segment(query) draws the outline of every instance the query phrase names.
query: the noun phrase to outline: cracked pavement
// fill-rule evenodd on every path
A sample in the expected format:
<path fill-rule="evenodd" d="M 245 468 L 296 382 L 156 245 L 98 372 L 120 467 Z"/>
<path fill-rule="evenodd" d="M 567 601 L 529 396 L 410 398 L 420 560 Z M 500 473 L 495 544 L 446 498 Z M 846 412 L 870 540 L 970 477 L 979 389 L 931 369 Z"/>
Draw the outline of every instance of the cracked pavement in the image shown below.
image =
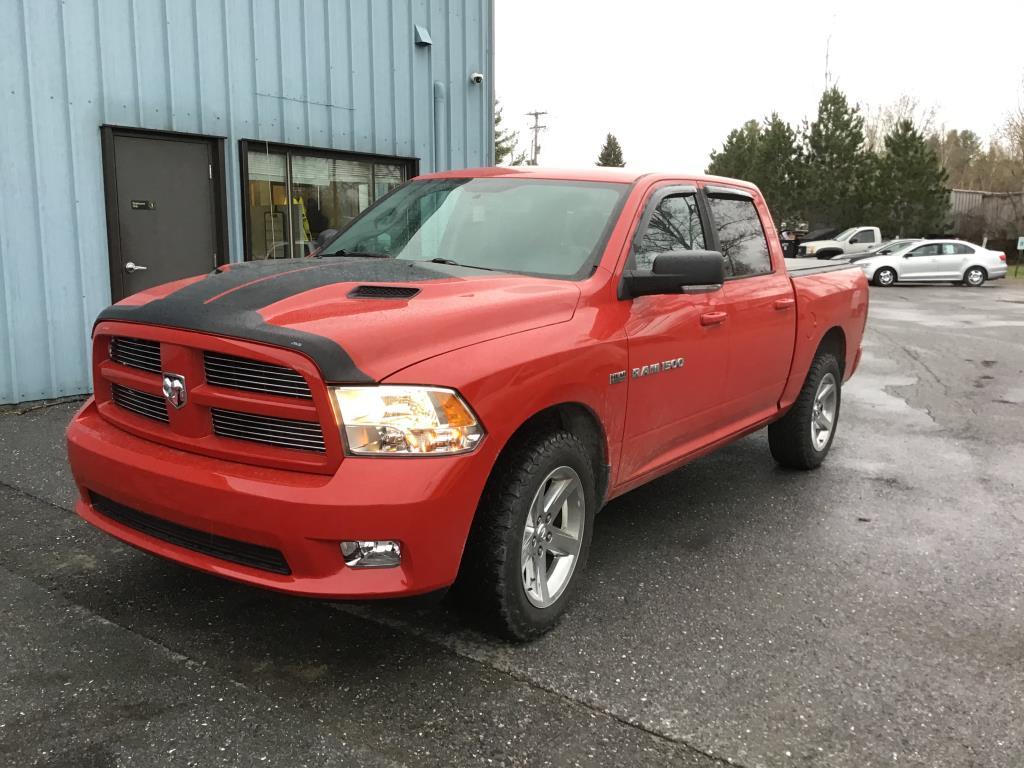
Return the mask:
<path fill-rule="evenodd" d="M 609 504 L 597 519 L 591 560 L 575 605 L 555 632 L 528 646 L 510 646 L 481 634 L 436 598 L 353 605 L 294 599 L 222 581 L 139 553 L 91 529 L 70 512 L 72 490 L 63 455 L 62 430 L 76 406 L 65 404 L 0 418 L 0 765 L 90 766 L 235 765 L 410 765 L 879 766 L 1007 766 L 1024 764 L 1024 417 L 1024 286 L 1004 282 L 974 290 L 945 286 L 874 289 L 862 368 L 845 388 L 839 431 L 827 464 L 812 474 L 782 471 L 770 459 L 763 431 Z"/>

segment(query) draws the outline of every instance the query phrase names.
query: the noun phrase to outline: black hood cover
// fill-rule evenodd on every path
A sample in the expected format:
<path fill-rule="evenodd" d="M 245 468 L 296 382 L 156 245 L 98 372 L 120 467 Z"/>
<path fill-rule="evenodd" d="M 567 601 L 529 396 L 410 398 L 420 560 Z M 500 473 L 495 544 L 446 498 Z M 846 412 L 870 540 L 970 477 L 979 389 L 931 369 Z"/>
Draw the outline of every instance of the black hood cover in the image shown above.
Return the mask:
<path fill-rule="evenodd" d="M 236 265 L 225 271 L 217 271 L 166 296 L 141 305 L 115 304 L 102 311 L 96 321 L 112 320 L 150 324 L 203 332 L 262 343 L 298 351 L 313 359 L 327 381 L 371 384 L 374 380 L 359 369 L 344 349 L 332 339 L 264 322 L 259 310 L 290 297 L 327 285 L 356 282 L 406 283 L 471 276 L 475 271 L 456 267 L 377 258 L 333 257 L 329 258 L 254 262 Z"/>

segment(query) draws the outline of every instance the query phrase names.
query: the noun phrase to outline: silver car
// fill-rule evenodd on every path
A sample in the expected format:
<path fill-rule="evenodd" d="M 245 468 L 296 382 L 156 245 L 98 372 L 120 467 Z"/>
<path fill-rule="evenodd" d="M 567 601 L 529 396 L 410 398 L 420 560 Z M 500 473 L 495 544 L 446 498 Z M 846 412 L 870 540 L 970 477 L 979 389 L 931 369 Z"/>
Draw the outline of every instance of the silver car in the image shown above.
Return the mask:
<path fill-rule="evenodd" d="M 869 281 L 878 286 L 891 286 L 898 282 L 951 282 L 975 287 L 980 286 L 987 280 L 1004 278 L 1007 273 L 1006 257 L 1004 253 L 987 249 L 961 240 L 938 240 L 915 241 L 897 250 L 868 257 L 855 261 L 856 265 L 862 268 Z"/>

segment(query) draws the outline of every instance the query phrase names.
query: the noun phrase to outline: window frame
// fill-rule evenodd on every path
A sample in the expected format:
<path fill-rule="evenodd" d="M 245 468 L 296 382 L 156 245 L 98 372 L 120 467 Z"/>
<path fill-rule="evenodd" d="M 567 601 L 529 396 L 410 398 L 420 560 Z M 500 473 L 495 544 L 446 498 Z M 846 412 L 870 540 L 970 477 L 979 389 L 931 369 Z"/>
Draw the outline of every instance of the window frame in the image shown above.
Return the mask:
<path fill-rule="evenodd" d="M 302 145 L 251 139 L 242 139 L 238 141 L 239 163 L 239 180 L 241 191 L 241 198 L 243 261 L 247 262 L 252 261 L 251 248 L 249 177 L 248 155 L 250 151 L 263 151 L 285 155 L 286 172 L 289 177 L 287 184 L 291 188 L 291 155 L 297 155 L 366 162 L 371 166 L 371 190 L 375 190 L 374 167 L 377 163 L 405 166 L 406 172 L 405 183 L 419 175 L 420 171 L 420 160 L 416 157 L 401 156 L 354 152 Z"/>
<path fill-rule="evenodd" d="M 769 271 L 759 273 L 742 275 L 728 274 L 724 277 L 726 282 L 763 277 L 776 274 L 777 266 L 772 254 L 768 233 L 755 198 L 751 192 L 742 189 L 717 185 L 705 185 L 701 191 L 704 198 L 710 223 L 710 238 L 712 245 L 711 250 L 722 252 L 719 235 L 714 216 L 710 203 L 710 198 L 723 198 L 748 202 L 752 205 L 761 228 L 768 256 Z M 723 252 L 723 257 L 727 259 L 731 271 L 731 263 Z"/>
<path fill-rule="evenodd" d="M 673 182 L 663 186 L 657 187 L 649 194 L 642 213 L 630 240 L 628 255 L 623 271 L 633 271 L 637 270 L 636 257 L 648 226 L 658 208 L 664 200 L 670 197 L 692 195 L 695 199 L 704 236 L 705 250 L 712 250 L 709 246 L 709 217 L 706 203 L 698 187 L 694 184 L 678 183 Z"/>

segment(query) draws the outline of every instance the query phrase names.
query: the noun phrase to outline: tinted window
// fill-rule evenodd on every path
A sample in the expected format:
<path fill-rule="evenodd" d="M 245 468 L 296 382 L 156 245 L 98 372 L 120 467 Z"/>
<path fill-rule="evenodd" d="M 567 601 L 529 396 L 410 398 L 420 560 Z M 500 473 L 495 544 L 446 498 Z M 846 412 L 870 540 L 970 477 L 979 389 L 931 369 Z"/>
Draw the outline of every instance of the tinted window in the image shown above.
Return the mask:
<path fill-rule="evenodd" d="M 726 261 L 726 277 L 742 277 L 770 273 L 772 269 L 767 240 L 753 201 L 744 199 L 710 197 L 709 202 L 713 224 L 717 230 L 720 248 Z"/>
<path fill-rule="evenodd" d="M 953 253 L 961 255 L 966 255 L 975 253 L 974 249 L 970 246 L 962 243 L 958 243 L 953 245 L 954 249 Z"/>
<path fill-rule="evenodd" d="M 871 243 L 875 241 L 873 230 L 866 230 L 857 234 L 851 241 L 852 244 L 856 244 Z"/>
<path fill-rule="evenodd" d="M 654 255 L 659 253 L 684 250 L 705 250 L 705 236 L 694 194 L 668 196 L 659 203 L 647 225 L 635 254 L 636 268 L 642 270 L 650 270 Z"/>
<path fill-rule="evenodd" d="M 908 256 L 914 257 L 939 255 L 941 251 L 941 244 L 930 244 L 928 245 L 921 246 L 911 251 Z"/>

